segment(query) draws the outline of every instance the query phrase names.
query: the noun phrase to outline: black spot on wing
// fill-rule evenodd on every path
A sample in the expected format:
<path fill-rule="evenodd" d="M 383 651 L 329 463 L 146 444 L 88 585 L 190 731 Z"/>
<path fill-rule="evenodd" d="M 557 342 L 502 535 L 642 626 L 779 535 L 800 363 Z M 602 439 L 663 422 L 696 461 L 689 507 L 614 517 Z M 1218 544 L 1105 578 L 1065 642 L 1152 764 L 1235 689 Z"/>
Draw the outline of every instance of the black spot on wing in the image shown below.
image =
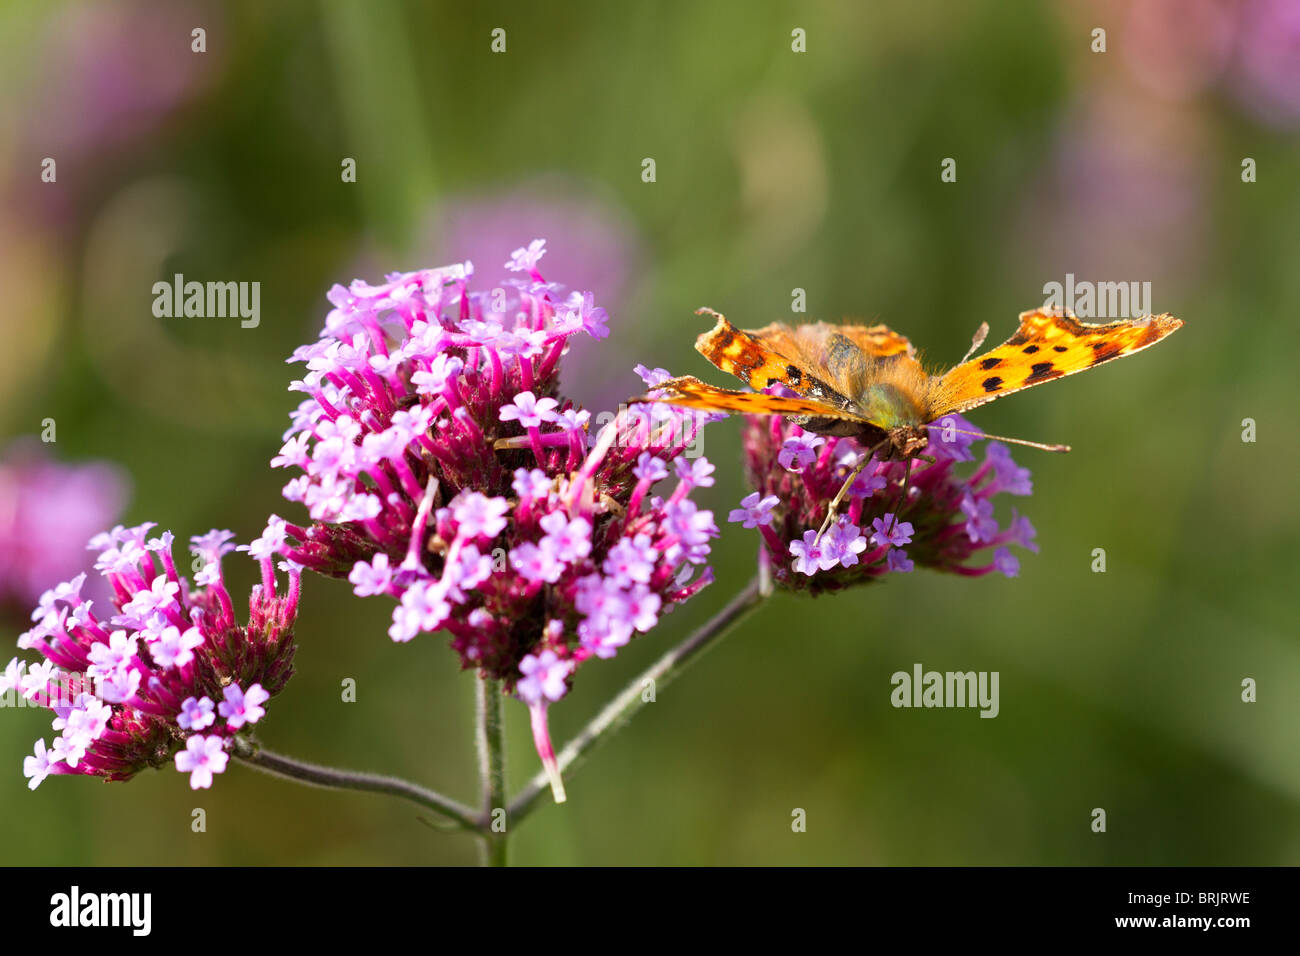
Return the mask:
<path fill-rule="evenodd" d="M 980 364 L 980 367 L 984 370 L 989 370 L 998 366 L 1002 360 L 996 357 L 985 358 Z"/>
<path fill-rule="evenodd" d="M 1001 386 L 1003 381 L 1000 377 L 994 376 L 986 379 L 981 383 L 986 392 L 992 392 L 997 391 Z"/>
<path fill-rule="evenodd" d="M 1053 346 L 1053 350 L 1059 353 L 1065 352 L 1068 350 L 1066 346 L 1056 345 L 1058 346 Z"/>
<path fill-rule="evenodd" d="M 1054 368 L 1053 362 L 1049 362 L 1035 363 L 1031 368 L 1031 373 L 1026 379 L 1025 384 L 1033 384 L 1057 377 L 1064 374 Z"/>
<path fill-rule="evenodd" d="M 802 374 L 800 370 L 793 365 L 787 365 L 786 372 L 789 384 L 796 387 L 802 382 Z"/>
<path fill-rule="evenodd" d="M 1092 345 L 1094 353 L 1092 364 L 1098 364 L 1119 356 L 1122 352 L 1122 347 L 1113 343 L 1103 342 L 1097 342 Z"/>
<path fill-rule="evenodd" d="M 1031 354 L 1035 353 L 1039 351 L 1039 346 L 1030 344 L 1023 349 L 1024 354 Z"/>

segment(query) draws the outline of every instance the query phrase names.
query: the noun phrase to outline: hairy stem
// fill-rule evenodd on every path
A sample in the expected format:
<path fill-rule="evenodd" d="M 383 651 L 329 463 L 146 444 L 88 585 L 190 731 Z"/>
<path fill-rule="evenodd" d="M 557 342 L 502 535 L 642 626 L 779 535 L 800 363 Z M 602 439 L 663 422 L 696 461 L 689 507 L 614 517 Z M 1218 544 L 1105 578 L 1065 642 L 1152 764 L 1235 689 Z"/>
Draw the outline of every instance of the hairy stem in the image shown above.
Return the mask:
<path fill-rule="evenodd" d="M 487 677 L 478 677 L 476 693 L 476 736 L 479 759 L 483 828 L 480 833 L 482 862 L 486 866 L 505 866 L 507 862 L 507 829 L 496 830 L 497 826 L 508 827 L 511 822 L 508 816 L 503 820 L 495 819 L 498 812 L 506 809 L 505 761 L 501 682 Z"/>
<path fill-rule="evenodd" d="M 270 774 L 309 785 L 333 789 L 358 790 L 385 794 L 402 798 L 437 812 L 453 820 L 461 828 L 478 832 L 483 828 L 483 823 L 471 808 L 443 795 L 414 783 L 390 776 L 332 768 L 300 761 L 267 750 L 255 743 L 235 737 L 234 756 L 247 764 Z"/>
<path fill-rule="evenodd" d="M 616 697 L 563 748 L 558 756 L 558 764 L 561 772 L 572 766 L 594 746 L 643 707 L 646 702 L 642 694 L 650 681 L 658 691 L 683 669 L 688 662 L 723 636 L 766 597 L 756 575 L 730 603 L 692 635 L 668 652 L 634 680 Z M 542 772 L 534 776 L 510 805 L 507 815 L 511 825 L 517 825 L 534 807 L 540 795 L 550 787 L 546 773 Z"/>
<path fill-rule="evenodd" d="M 478 812 L 440 793 L 403 779 L 385 775 L 339 769 L 303 762 L 265 749 L 255 741 L 235 737 L 232 753 L 237 759 L 263 772 L 308 785 L 332 789 L 374 792 L 401 798 L 432 810 L 452 820 L 457 827 L 480 835 L 483 864 L 503 866 L 507 863 L 507 831 L 493 831 L 494 813 L 506 809 L 505 824 L 513 827 L 528 815 L 550 785 L 546 772 L 537 773 L 506 808 L 505 758 L 501 682 L 479 677 L 477 688 L 476 726 L 481 786 L 481 807 Z M 574 767 L 587 752 L 645 705 L 644 690 L 653 682 L 656 690 L 667 685 L 687 664 L 724 635 L 768 596 L 757 575 L 715 616 L 636 678 L 569 742 L 558 755 L 559 771 Z"/>

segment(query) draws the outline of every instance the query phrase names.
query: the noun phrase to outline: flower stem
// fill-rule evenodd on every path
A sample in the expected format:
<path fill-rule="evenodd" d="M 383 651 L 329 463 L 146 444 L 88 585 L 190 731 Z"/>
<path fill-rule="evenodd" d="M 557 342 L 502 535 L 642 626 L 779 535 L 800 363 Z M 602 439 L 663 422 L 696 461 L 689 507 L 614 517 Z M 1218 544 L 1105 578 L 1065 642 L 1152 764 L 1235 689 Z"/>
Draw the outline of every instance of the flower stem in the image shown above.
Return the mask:
<path fill-rule="evenodd" d="M 504 866 L 507 862 L 507 831 L 493 831 L 494 812 L 506 807 L 505 762 L 501 682 L 480 677 L 477 684 L 476 733 L 479 755 L 482 801 L 480 813 L 437 792 L 397 777 L 332 768 L 301 761 L 263 749 L 256 741 L 235 737 L 232 753 L 238 759 L 268 774 L 323 788 L 374 792 L 395 796 L 433 810 L 453 820 L 456 826 L 480 835 L 484 865 Z M 643 694 L 649 681 L 658 689 L 666 685 L 692 659 L 724 635 L 767 597 L 756 575 L 716 616 L 654 663 L 613 700 L 557 755 L 560 773 L 573 766 L 592 748 L 646 704 Z M 532 778 L 506 810 L 506 825 L 513 826 L 529 814 L 551 783 L 543 771 Z"/>
<path fill-rule="evenodd" d="M 304 762 L 265 750 L 254 742 L 236 737 L 234 745 L 233 755 L 253 767 L 273 775 L 324 788 L 366 791 L 387 794 L 411 801 L 450 818 L 461 828 L 473 831 L 481 831 L 482 823 L 472 809 L 434 791 L 402 779 L 383 775 L 337 769 Z"/>
<path fill-rule="evenodd" d="M 558 757 L 558 767 L 561 772 L 572 766 L 591 748 L 642 708 L 647 702 L 643 695 L 648 682 L 652 682 L 657 692 L 683 669 L 685 665 L 702 651 L 724 635 L 766 598 L 757 576 L 714 617 L 684 641 L 669 651 L 633 681 L 616 697 L 563 748 Z M 541 772 L 533 777 L 510 805 L 508 815 L 511 825 L 517 825 L 534 807 L 539 797 L 550 785 L 546 772 Z"/>
<path fill-rule="evenodd" d="M 510 824 L 509 816 L 499 822 L 495 817 L 497 811 L 505 811 L 506 801 L 504 735 L 501 684 L 499 680 L 480 676 L 477 681 L 476 735 L 479 758 L 483 826 L 480 832 L 482 863 L 486 866 L 507 866 L 507 829 Z M 499 831 L 495 829 L 499 824 L 504 828 Z"/>

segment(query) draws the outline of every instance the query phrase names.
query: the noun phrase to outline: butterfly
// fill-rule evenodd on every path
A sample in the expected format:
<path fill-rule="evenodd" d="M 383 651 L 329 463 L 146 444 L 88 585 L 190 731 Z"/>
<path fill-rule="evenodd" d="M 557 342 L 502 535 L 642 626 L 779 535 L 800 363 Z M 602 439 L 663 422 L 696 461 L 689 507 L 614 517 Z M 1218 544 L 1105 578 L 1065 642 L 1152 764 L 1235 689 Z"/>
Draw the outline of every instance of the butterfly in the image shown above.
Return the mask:
<path fill-rule="evenodd" d="M 714 328 L 698 337 L 695 348 L 714 365 L 749 384 L 756 392 L 722 389 L 688 375 L 661 382 L 651 394 L 633 401 L 661 402 L 713 412 L 780 415 L 808 431 L 828 436 L 852 437 L 869 448 L 828 509 L 824 531 L 854 480 L 873 455 L 884 461 L 919 457 L 928 443 L 928 426 L 950 414 L 964 412 L 1006 395 L 1132 354 L 1157 343 L 1184 324 L 1169 313 L 1096 325 L 1083 323 L 1067 312 L 1037 310 L 1020 313 L 1018 330 L 1001 345 L 972 358 L 988 334 L 987 322 L 975 333 L 970 350 L 958 365 L 935 375 L 925 371 L 910 340 L 884 325 L 772 324 L 757 330 L 739 330 L 721 314 L 706 308 L 697 311 L 717 319 Z M 1052 451 L 1069 451 L 1068 446 L 1002 439 Z M 793 394 L 777 395 L 766 392 L 776 385 Z"/>

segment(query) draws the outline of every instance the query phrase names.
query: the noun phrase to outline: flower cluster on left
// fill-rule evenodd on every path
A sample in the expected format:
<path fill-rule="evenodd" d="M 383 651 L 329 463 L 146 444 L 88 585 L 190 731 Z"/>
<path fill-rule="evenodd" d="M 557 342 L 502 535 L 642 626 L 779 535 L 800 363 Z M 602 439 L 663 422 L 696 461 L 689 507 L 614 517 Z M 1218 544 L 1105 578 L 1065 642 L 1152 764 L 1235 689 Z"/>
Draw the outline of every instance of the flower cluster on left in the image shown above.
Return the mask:
<path fill-rule="evenodd" d="M 562 793 L 546 720 L 547 708 L 566 694 L 575 670 L 590 659 L 608 659 L 713 580 L 706 564 L 717 523 L 690 495 L 714 484 L 712 464 L 690 454 L 708 417 L 665 406 L 632 405 L 596 418 L 560 393 L 560 369 L 570 338 L 581 333 L 605 339 L 608 317 L 590 292 L 568 292 L 538 271 L 546 243 L 539 239 L 514 251 L 503 268 L 514 275 L 484 289 L 471 289 L 472 262 L 391 275 L 379 287 L 360 281 L 330 290 L 331 310 L 318 340 L 295 351 L 290 361 L 306 363 L 307 373 L 290 387 L 305 394 L 273 466 L 300 470 L 284 488 L 285 499 L 305 505 L 313 523 L 298 525 L 273 515 L 257 544 L 310 571 L 348 579 L 360 597 L 385 596 L 394 600 L 389 637 L 405 643 L 424 633 L 445 632 L 463 667 L 476 669 L 527 703 L 537 750 L 559 799 Z M 669 378 L 667 371 L 636 368 L 646 385 Z"/>
<path fill-rule="evenodd" d="M 0 693 L 16 692 L 26 702 L 52 710 L 57 735 L 48 748 L 42 738 L 23 766 L 33 790 L 49 774 L 81 774 L 125 781 L 144 768 L 170 764 L 189 775 L 192 788 L 206 788 L 227 765 L 232 740 L 265 715 L 264 704 L 284 687 L 292 673 L 293 637 L 300 587 L 300 568 L 288 561 L 279 565 L 288 575 L 287 591 L 278 594 L 273 554 L 256 545 L 240 547 L 260 563 L 262 581 L 250 590 L 248 624 L 240 625 L 220 568 L 222 557 L 235 549 L 230 531 L 215 531 L 190 539 L 195 558 L 195 586 L 176 572 L 170 531 L 151 538 L 152 522 L 132 528 L 117 527 L 92 539 L 89 548 L 99 552 L 95 567 L 112 590 L 111 608 L 96 608 L 97 602 L 83 597 L 87 577 L 84 573 L 43 593 L 31 617 L 35 624 L 17 640 L 21 649 L 39 652 L 44 659 L 32 664 L 15 657 L 0 675 Z"/>

